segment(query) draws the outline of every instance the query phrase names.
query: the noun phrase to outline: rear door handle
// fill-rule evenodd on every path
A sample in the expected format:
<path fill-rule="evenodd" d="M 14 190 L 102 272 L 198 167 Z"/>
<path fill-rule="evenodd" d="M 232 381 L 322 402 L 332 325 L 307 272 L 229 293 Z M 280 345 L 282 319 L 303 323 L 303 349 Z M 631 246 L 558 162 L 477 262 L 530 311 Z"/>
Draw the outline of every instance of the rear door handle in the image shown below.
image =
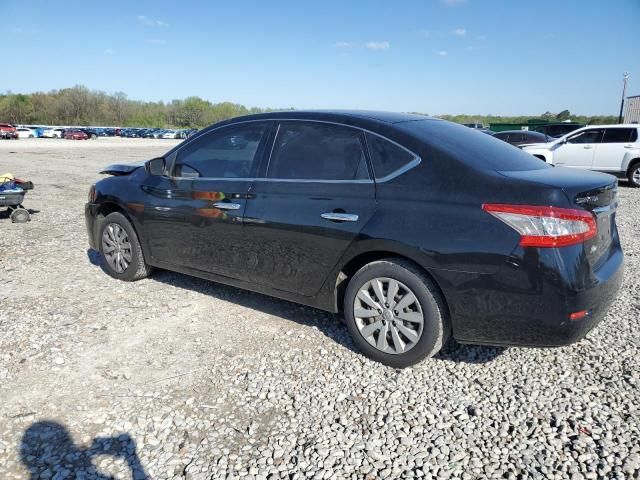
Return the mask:
<path fill-rule="evenodd" d="M 624 148 L 629 149 L 635 148 L 632 146 L 634 145 L 625 145 Z"/>
<path fill-rule="evenodd" d="M 590 149 L 593 147 L 589 145 L 587 145 L 582 148 L 586 149 Z"/>
<path fill-rule="evenodd" d="M 331 212 L 321 214 L 321 217 L 324 219 L 336 222 L 355 222 L 358 220 L 359 216 L 355 214 L 339 213 Z"/>
<path fill-rule="evenodd" d="M 226 210 L 239 210 L 241 207 L 241 205 L 236 203 L 226 202 L 217 202 L 213 204 L 213 206 L 219 209 Z"/>

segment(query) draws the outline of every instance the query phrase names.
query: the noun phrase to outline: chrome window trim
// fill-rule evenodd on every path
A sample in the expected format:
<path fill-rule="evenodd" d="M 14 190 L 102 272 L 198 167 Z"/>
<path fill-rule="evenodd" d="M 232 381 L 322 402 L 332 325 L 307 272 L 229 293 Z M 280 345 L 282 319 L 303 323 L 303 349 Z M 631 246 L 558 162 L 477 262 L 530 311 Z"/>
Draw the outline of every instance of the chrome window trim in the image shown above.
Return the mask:
<path fill-rule="evenodd" d="M 247 181 L 245 180 L 258 181 L 282 182 L 319 183 L 385 183 L 403 174 L 412 169 L 421 163 L 422 158 L 418 155 L 404 146 L 378 133 L 372 131 L 365 128 L 332 121 L 311 119 L 289 118 L 272 118 L 268 119 L 257 119 L 240 121 L 220 126 L 200 135 L 195 137 L 194 140 L 200 138 L 217 131 L 234 126 L 250 123 L 261 122 L 278 122 L 278 126 L 273 141 L 267 162 L 266 176 L 270 163 L 281 122 L 312 122 L 333 125 L 355 129 L 376 136 L 397 146 L 413 156 L 413 160 L 382 178 L 377 179 L 357 180 L 330 180 L 269 178 L 265 177 L 249 178 L 240 177 L 236 178 L 224 178 L 205 177 L 201 178 L 183 177 L 169 177 L 173 179 L 206 180 Z M 178 153 L 187 145 L 182 145 L 172 154 L 175 155 L 173 163 L 171 167 L 174 169 Z"/>

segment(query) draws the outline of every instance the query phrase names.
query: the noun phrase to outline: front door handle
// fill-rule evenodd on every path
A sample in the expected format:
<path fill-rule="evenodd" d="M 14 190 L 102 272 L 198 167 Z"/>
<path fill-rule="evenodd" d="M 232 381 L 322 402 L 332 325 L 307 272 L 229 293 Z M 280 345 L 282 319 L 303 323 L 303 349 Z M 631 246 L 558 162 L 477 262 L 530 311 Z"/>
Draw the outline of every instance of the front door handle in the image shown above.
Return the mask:
<path fill-rule="evenodd" d="M 241 205 L 236 203 L 226 202 L 217 202 L 212 205 L 215 207 L 222 210 L 239 210 L 241 207 Z"/>
<path fill-rule="evenodd" d="M 355 222 L 358 220 L 359 216 L 355 214 L 340 213 L 334 212 L 322 213 L 321 216 L 324 219 L 336 222 Z"/>

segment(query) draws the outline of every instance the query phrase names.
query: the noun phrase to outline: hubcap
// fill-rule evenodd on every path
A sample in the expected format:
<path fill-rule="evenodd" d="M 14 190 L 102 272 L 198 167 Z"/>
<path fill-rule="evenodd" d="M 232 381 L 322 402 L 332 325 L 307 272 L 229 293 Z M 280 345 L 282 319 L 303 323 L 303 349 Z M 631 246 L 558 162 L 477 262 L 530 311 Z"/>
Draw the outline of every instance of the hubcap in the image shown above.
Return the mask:
<path fill-rule="evenodd" d="M 632 177 L 634 181 L 637 185 L 640 185 L 640 167 L 635 169 L 632 175 Z"/>
<path fill-rule="evenodd" d="M 359 290 L 354 303 L 354 316 L 356 324 L 360 333 L 367 342 L 382 352 L 392 354 L 402 354 L 412 349 L 420 339 L 423 331 L 424 317 L 421 306 L 414 293 L 404 284 L 394 279 L 381 277 L 373 279 L 364 284 Z"/>
<path fill-rule="evenodd" d="M 101 242 L 102 250 L 108 264 L 117 273 L 123 273 L 128 267 L 132 260 L 131 249 L 131 245 L 126 232 L 119 224 L 114 223 L 110 223 L 103 231 Z"/>

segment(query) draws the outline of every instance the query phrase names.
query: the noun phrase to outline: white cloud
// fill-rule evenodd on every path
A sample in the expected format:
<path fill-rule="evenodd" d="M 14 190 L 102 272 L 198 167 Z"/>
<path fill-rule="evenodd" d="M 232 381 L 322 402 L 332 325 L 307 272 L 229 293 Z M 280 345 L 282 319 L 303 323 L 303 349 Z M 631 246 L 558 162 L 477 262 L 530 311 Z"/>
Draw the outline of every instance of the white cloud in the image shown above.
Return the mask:
<path fill-rule="evenodd" d="M 147 26 L 160 27 L 167 27 L 170 25 L 169 24 L 160 19 L 156 19 L 143 15 L 138 15 L 137 18 L 141 23 Z"/>
<path fill-rule="evenodd" d="M 387 41 L 373 41 L 365 43 L 365 47 L 371 50 L 375 51 L 379 51 L 388 50 L 390 47 L 390 43 Z"/>
<path fill-rule="evenodd" d="M 148 38 L 147 43 L 157 45 L 163 45 L 167 44 L 167 42 L 166 40 L 154 38 L 155 39 L 149 39 Z"/>
<path fill-rule="evenodd" d="M 457 28 L 452 32 L 454 35 L 461 36 L 461 37 L 466 36 L 467 32 L 465 28 Z"/>
<path fill-rule="evenodd" d="M 350 42 L 349 42 L 339 41 L 341 42 L 336 42 L 334 45 L 334 47 L 339 48 L 348 48 L 353 46 L 354 45 Z"/>
<path fill-rule="evenodd" d="M 438 55 L 444 57 L 446 57 L 448 54 L 448 52 L 444 50 L 441 50 L 437 52 Z"/>
<path fill-rule="evenodd" d="M 115 52 L 113 49 L 109 49 L 109 48 L 104 50 L 104 54 L 108 55 L 112 55 L 116 53 Z"/>
<path fill-rule="evenodd" d="M 466 3 L 466 0 L 441 0 L 446 6 L 451 7 L 457 6 Z"/>

